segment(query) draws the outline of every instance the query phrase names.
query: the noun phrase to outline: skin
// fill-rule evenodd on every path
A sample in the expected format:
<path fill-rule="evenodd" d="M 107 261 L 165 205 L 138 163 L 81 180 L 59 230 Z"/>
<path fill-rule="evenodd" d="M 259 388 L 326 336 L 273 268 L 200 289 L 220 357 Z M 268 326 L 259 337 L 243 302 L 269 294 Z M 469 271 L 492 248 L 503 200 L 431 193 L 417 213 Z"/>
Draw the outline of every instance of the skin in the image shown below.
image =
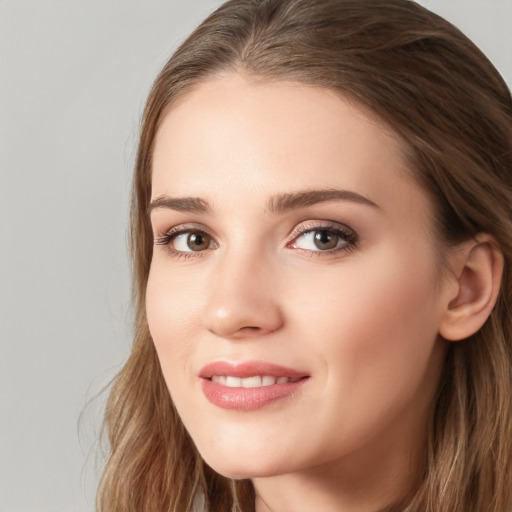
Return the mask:
<path fill-rule="evenodd" d="M 323 511 L 372 512 L 404 494 L 414 482 L 423 454 L 425 431 L 439 380 L 446 344 L 437 334 L 455 287 L 449 273 L 440 268 L 439 248 L 432 236 L 432 209 L 426 193 L 410 177 L 396 137 L 365 110 L 330 91 L 291 83 L 256 83 L 235 73 L 213 77 L 196 88 L 168 111 L 157 135 L 153 158 L 152 198 L 198 198 L 209 207 L 207 212 L 160 206 L 152 209 L 151 221 L 156 240 L 147 289 L 147 313 L 149 326 L 173 402 L 203 458 L 219 473 L 236 478 L 252 478 L 256 489 L 258 511 Z M 243 362 L 256 360 L 269 362 L 302 371 L 310 377 L 296 394 L 252 411 L 225 410 L 210 403 L 203 394 L 198 373 L 211 361 Z M 273 212 L 277 195 L 324 189 L 350 190 L 373 203 L 342 197 Z M 310 240 L 314 229 L 331 230 L 341 227 L 351 235 L 347 238 L 338 235 L 335 251 L 321 250 Z M 166 232 L 181 225 L 183 230 L 206 232 L 204 250 L 190 251 L 185 233 L 169 241 Z"/>

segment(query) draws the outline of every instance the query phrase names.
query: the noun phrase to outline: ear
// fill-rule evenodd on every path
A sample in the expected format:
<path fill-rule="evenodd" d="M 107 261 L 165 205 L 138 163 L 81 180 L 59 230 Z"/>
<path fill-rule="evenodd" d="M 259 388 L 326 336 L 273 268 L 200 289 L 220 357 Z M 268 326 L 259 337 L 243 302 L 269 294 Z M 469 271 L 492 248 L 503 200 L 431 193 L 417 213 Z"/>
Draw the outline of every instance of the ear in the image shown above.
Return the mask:
<path fill-rule="evenodd" d="M 491 313 L 497 299 L 503 272 L 504 260 L 502 253 L 493 238 L 486 234 L 479 234 L 476 238 L 459 244 L 450 255 L 450 269 L 453 275 L 449 276 L 450 284 L 447 298 L 439 328 L 439 333 L 443 338 L 453 341 L 465 339 L 479 330 L 483 325 Z"/>

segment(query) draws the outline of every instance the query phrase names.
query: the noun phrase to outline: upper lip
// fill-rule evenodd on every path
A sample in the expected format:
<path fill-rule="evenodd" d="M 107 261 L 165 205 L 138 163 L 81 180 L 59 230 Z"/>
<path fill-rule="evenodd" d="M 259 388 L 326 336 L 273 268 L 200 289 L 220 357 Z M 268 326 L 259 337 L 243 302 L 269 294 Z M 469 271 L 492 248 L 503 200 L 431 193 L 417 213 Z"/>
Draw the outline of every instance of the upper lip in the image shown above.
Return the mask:
<path fill-rule="evenodd" d="M 249 361 L 241 363 L 232 363 L 225 361 L 218 361 L 207 364 L 200 370 L 199 377 L 205 379 L 211 379 L 213 375 L 223 376 L 232 376 L 242 378 L 257 376 L 290 377 L 307 377 L 307 373 L 286 367 L 262 361 Z"/>

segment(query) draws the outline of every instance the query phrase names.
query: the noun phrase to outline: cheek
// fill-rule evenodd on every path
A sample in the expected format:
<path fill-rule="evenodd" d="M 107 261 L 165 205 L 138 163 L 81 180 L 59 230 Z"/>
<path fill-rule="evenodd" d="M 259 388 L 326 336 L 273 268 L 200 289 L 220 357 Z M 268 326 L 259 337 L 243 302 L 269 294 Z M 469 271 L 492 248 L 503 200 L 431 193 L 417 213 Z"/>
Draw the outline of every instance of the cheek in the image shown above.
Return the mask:
<path fill-rule="evenodd" d="M 437 287 L 438 277 L 432 265 L 416 260 L 414 265 L 407 259 L 392 253 L 388 255 L 379 253 L 372 257 L 362 258 L 349 265 L 328 269 L 322 273 L 317 273 L 309 280 L 298 277 L 294 280 L 300 287 L 295 287 L 293 295 L 287 300 L 296 302 L 296 309 L 300 310 L 305 324 L 319 328 L 326 334 L 339 334 L 340 339 L 348 338 L 352 340 L 357 332 L 369 333 L 358 340 L 364 345 L 377 343 L 384 333 L 394 329 L 398 331 L 411 329 L 422 332 L 427 325 L 434 326 L 437 322 Z"/>
<path fill-rule="evenodd" d="M 172 274 L 164 269 L 157 261 L 151 268 L 146 291 L 146 310 L 149 329 L 156 348 L 164 376 L 169 385 L 171 380 L 180 380 L 175 378 L 186 369 L 194 348 L 192 341 L 194 333 L 197 329 L 199 315 L 196 312 L 199 297 L 193 287 L 189 287 L 172 279 Z"/>
<path fill-rule="evenodd" d="M 327 379 L 341 388 L 350 388 L 351 392 L 344 397 L 362 397 L 390 401 L 395 391 L 397 400 L 416 387 L 427 370 L 437 337 L 438 322 L 437 273 L 430 260 L 424 260 L 394 253 L 379 252 L 372 257 L 337 272 L 333 270 L 323 278 L 317 278 L 315 285 L 321 293 L 297 291 L 295 310 L 307 312 L 297 318 L 301 318 L 299 331 L 310 333 L 305 338 L 312 348 L 325 362 Z M 299 297 L 308 296 L 307 306 Z"/>
<path fill-rule="evenodd" d="M 417 432 L 425 418 L 436 390 L 443 356 L 437 337 L 435 276 L 430 266 L 416 266 L 416 272 L 411 273 L 394 257 L 395 265 L 384 268 L 365 266 L 365 273 L 356 269 L 338 276 L 333 271 L 327 283 L 331 293 L 309 294 L 308 305 L 296 302 L 296 311 L 308 311 L 301 319 L 295 335 L 304 342 L 317 369 L 322 368 L 317 379 L 322 399 L 316 401 L 315 422 L 325 426 L 323 452 L 327 459 L 336 451 L 340 452 L 360 446 L 397 421 L 403 423 L 405 431 Z M 304 296 L 304 292 L 299 290 L 296 297 Z"/>

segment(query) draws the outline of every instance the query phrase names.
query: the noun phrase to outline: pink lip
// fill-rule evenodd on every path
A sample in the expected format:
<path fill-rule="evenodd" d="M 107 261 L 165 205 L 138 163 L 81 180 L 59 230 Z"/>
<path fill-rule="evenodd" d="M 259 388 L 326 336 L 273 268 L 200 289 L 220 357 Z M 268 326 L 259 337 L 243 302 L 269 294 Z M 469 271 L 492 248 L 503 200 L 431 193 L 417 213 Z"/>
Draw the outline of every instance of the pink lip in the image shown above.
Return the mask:
<path fill-rule="evenodd" d="M 224 361 L 218 361 L 207 365 L 200 371 L 199 376 L 204 379 L 208 379 L 215 375 L 230 375 L 236 377 L 243 378 L 258 375 L 266 375 L 276 377 L 301 377 L 306 376 L 306 374 L 290 368 L 269 363 L 257 361 L 251 361 L 238 364 L 229 363 Z"/>
<path fill-rule="evenodd" d="M 283 398 L 289 397 L 299 391 L 308 379 L 308 375 L 303 372 L 270 363 L 254 361 L 237 364 L 220 361 L 206 365 L 199 373 L 203 392 L 208 400 L 213 404 L 221 408 L 248 411 L 258 409 Z M 240 378 L 255 376 L 264 376 L 300 378 L 298 381 L 251 388 L 229 387 L 210 380 L 213 375 L 227 375 Z"/>

